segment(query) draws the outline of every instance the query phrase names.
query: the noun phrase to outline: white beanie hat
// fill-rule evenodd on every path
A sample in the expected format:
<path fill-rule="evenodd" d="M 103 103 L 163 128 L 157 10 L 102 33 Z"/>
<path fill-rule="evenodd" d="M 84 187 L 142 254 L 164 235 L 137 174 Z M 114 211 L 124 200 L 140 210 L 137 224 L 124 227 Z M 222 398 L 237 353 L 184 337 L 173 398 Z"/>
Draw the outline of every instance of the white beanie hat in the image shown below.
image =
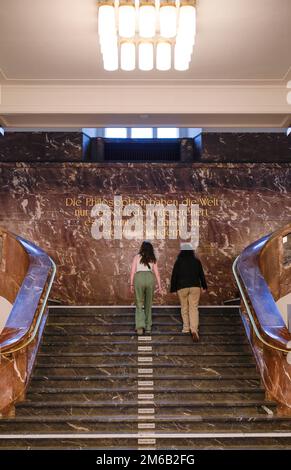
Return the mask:
<path fill-rule="evenodd" d="M 193 249 L 193 247 L 191 243 L 187 243 L 183 242 L 184 243 L 180 243 L 180 250 L 183 251 L 192 251 Z"/>

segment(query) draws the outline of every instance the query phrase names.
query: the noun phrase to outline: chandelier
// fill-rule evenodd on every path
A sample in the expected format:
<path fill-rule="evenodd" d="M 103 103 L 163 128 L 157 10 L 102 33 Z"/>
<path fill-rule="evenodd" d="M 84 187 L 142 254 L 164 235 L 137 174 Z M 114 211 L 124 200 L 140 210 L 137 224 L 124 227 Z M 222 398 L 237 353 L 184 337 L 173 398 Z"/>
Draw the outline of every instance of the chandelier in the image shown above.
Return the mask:
<path fill-rule="evenodd" d="M 196 25 L 196 0 L 98 0 L 98 32 L 104 68 L 107 71 L 115 71 L 119 69 L 126 71 L 132 71 L 136 69 L 148 71 L 155 69 L 162 71 L 173 69 L 180 71 L 188 70 L 195 41 Z"/>

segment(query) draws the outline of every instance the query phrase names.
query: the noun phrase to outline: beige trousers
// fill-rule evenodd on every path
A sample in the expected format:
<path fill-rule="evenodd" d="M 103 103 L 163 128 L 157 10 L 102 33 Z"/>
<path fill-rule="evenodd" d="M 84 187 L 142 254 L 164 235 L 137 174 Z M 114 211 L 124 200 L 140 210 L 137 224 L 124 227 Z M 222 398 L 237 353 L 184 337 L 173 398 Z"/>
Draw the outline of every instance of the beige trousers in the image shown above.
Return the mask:
<path fill-rule="evenodd" d="M 183 322 L 183 329 L 198 333 L 199 320 L 199 316 L 198 307 L 200 296 L 201 291 L 200 287 L 192 287 L 188 288 L 179 289 L 178 292 L 177 291 L 181 306 L 181 314 Z"/>

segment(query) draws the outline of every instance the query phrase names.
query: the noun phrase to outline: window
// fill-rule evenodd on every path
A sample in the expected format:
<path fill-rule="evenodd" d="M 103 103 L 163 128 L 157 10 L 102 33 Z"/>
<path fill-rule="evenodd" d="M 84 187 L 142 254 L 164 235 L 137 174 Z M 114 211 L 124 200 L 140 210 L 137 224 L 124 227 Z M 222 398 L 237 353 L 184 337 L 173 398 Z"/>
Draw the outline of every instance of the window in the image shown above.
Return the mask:
<path fill-rule="evenodd" d="M 178 128 L 158 128 L 157 131 L 157 137 L 160 138 L 178 138 L 179 136 L 179 132 Z"/>
<path fill-rule="evenodd" d="M 108 138 L 126 138 L 127 136 L 127 128 L 105 128 L 105 137 Z"/>
<path fill-rule="evenodd" d="M 149 138 L 153 138 L 153 128 L 131 128 L 131 138 L 140 138 L 144 139 Z"/>
<path fill-rule="evenodd" d="M 113 128 L 109 127 L 104 129 L 103 134 L 99 132 L 98 136 L 103 135 L 107 138 L 115 138 L 119 139 L 121 138 L 144 139 L 163 138 L 167 139 L 171 139 L 171 138 L 175 139 L 179 138 L 180 134 L 180 129 L 178 128 L 165 127 L 161 128 L 153 128 L 151 127 L 147 128 L 143 127 L 135 128 Z"/>

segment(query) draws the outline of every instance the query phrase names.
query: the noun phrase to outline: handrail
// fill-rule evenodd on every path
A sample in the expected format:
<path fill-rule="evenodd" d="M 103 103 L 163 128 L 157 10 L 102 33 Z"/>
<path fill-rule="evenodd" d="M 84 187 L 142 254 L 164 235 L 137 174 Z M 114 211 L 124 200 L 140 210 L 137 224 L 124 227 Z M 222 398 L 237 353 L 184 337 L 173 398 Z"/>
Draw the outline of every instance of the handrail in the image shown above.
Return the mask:
<path fill-rule="evenodd" d="M 38 332 L 43 317 L 50 292 L 56 273 L 56 266 L 53 260 L 49 257 L 50 260 L 52 264 L 52 273 L 50 277 L 50 279 L 42 305 L 38 316 L 37 321 L 29 336 L 28 340 L 23 343 L 21 343 L 18 347 L 12 348 L 9 349 L 9 350 L 2 354 L 6 356 L 22 349 L 29 345 L 35 338 Z M 0 350 L 0 356 L 1 354 L 1 348 Z"/>
<path fill-rule="evenodd" d="M 241 295 L 242 305 L 240 313 L 247 336 L 250 343 L 261 379 L 266 391 L 266 398 L 277 401 L 277 414 L 291 415 L 291 335 L 279 310 L 276 301 L 290 293 L 291 265 L 283 265 L 283 238 L 286 234 L 291 232 L 291 223 L 273 233 L 262 238 L 249 245 L 235 260 L 232 267 L 234 276 Z"/>
<path fill-rule="evenodd" d="M 2 238 L 2 256 L 0 262 L 0 289 L 1 295 L 12 303 L 12 308 L 3 330 L 0 334 L 0 418 L 6 416 L 13 416 L 15 412 L 15 404 L 25 399 L 26 390 L 28 386 L 48 314 L 47 303 L 49 295 L 56 273 L 56 266 L 54 262 L 42 249 L 22 238 L 0 228 L 0 234 Z"/>
<path fill-rule="evenodd" d="M 286 326 L 283 320 L 267 283 L 262 274 L 259 264 L 261 254 L 269 241 L 273 239 L 279 231 L 271 236 L 264 237 L 246 248 L 235 260 L 232 267 L 235 279 L 237 283 L 246 311 L 254 332 L 258 339 L 269 348 L 282 352 L 288 355 L 288 362 L 291 361 L 291 335 Z"/>
<path fill-rule="evenodd" d="M 290 349 L 281 348 L 274 345 L 269 342 L 266 341 L 261 335 L 255 321 L 250 308 L 249 307 L 248 302 L 241 283 L 236 271 L 238 259 L 239 259 L 239 255 L 235 260 L 232 267 L 233 273 L 237 283 L 241 296 L 243 301 L 250 321 L 257 337 L 262 343 L 271 348 L 277 350 L 281 351 L 285 353 L 290 354 L 290 359 L 291 357 L 291 345 L 287 344 L 290 348 Z"/>
<path fill-rule="evenodd" d="M 0 356 L 8 355 L 21 349 L 32 342 L 36 336 L 43 317 L 49 293 L 53 283 L 56 271 L 56 266 L 52 259 L 42 250 L 38 247 L 22 238 L 6 232 L 10 239 L 15 241 L 20 244 L 27 256 L 29 261 L 28 268 L 19 289 L 12 308 L 4 328 L 0 335 Z"/>

